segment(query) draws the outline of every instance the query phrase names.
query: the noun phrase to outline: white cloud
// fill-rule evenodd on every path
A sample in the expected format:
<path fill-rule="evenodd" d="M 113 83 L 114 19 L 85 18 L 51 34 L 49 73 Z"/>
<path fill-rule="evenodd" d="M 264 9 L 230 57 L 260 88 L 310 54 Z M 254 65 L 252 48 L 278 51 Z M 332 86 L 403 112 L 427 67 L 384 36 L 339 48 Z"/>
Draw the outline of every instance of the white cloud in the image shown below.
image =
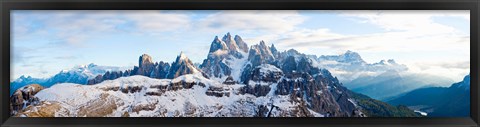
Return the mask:
<path fill-rule="evenodd" d="M 458 17 L 462 18 L 467 21 L 470 21 L 470 11 L 468 10 L 449 10 L 435 16 L 453 17 Z"/>
<path fill-rule="evenodd" d="M 399 53 L 406 52 L 431 51 L 435 52 L 452 51 L 468 52 L 470 44 L 468 36 L 446 33 L 442 33 L 431 35 L 427 33 L 425 34 L 413 34 L 409 32 L 391 32 L 362 35 L 345 35 L 333 33 L 326 30 L 306 30 L 299 34 L 297 32 L 287 33 L 290 35 L 285 38 L 275 40 L 277 45 L 282 48 L 292 48 L 305 49 L 316 48 L 332 50 L 333 49 L 344 51 L 349 50 L 374 53 L 389 52 L 395 52 Z"/>
<path fill-rule="evenodd" d="M 469 49 L 469 35 L 461 32 L 457 29 L 453 27 L 437 23 L 432 20 L 432 17 L 437 16 L 463 16 L 468 14 L 456 12 L 435 13 L 429 11 L 425 12 L 404 11 L 347 11 L 342 14 L 348 18 L 353 17 L 359 22 L 371 23 L 385 29 L 387 31 L 382 33 L 351 35 L 346 35 L 332 32 L 327 29 L 318 29 L 314 30 L 310 29 L 300 29 L 290 32 L 285 33 L 283 37 L 277 37 L 277 40 L 272 40 L 281 47 L 302 48 L 320 48 L 329 49 L 350 50 L 370 52 L 403 52 L 426 51 L 450 51 L 455 50 L 464 51 L 465 49 Z"/>
<path fill-rule="evenodd" d="M 219 31 L 226 30 L 230 31 L 257 32 L 264 32 L 273 33 L 277 34 L 287 32 L 295 29 L 295 26 L 300 24 L 306 19 L 295 11 L 261 11 L 245 10 L 243 11 L 222 11 L 208 16 L 200 21 L 198 28 L 204 28 L 211 31 Z"/>
<path fill-rule="evenodd" d="M 190 18 L 188 15 L 179 13 L 162 13 L 158 11 L 135 11 L 131 12 L 126 12 L 121 14 L 123 15 L 130 20 L 134 21 L 137 27 L 138 27 L 138 31 L 147 33 L 156 32 L 174 31 L 178 31 L 180 29 L 184 29 L 184 30 L 190 27 Z"/>
<path fill-rule="evenodd" d="M 461 17 L 469 20 L 469 11 L 430 11 L 408 10 L 396 11 L 392 10 L 390 11 L 347 11 L 343 13 L 343 16 L 350 18 L 353 18 L 353 20 L 363 23 L 369 23 L 380 26 L 388 31 L 408 31 L 411 33 L 418 33 L 422 34 L 427 33 L 434 34 L 440 32 L 459 32 L 453 27 L 444 25 L 437 23 L 433 21 L 433 17 L 443 17 L 447 16 L 452 17 Z"/>
<path fill-rule="evenodd" d="M 172 31 L 189 27 L 190 21 L 189 17 L 185 14 L 173 13 L 167 13 L 159 11 L 90 11 L 92 10 L 84 11 L 37 11 L 16 11 L 20 14 L 15 14 L 13 20 L 18 21 L 25 20 L 34 17 L 35 22 L 29 23 L 20 23 L 14 27 L 15 37 L 19 39 L 35 34 L 40 35 L 47 36 L 50 40 L 64 42 L 69 45 L 78 46 L 82 43 L 98 34 L 108 33 L 113 34 L 123 32 L 127 32 L 132 34 L 143 33 L 153 34 L 159 32 Z M 41 28 L 32 27 L 33 24 Z"/>
<path fill-rule="evenodd" d="M 456 81 L 460 81 L 464 78 L 463 77 L 470 73 L 470 61 L 417 61 L 415 62 L 405 63 L 408 67 L 410 72 L 419 73 L 424 73 L 436 75 L 441 75 L 455 80 Z"/>

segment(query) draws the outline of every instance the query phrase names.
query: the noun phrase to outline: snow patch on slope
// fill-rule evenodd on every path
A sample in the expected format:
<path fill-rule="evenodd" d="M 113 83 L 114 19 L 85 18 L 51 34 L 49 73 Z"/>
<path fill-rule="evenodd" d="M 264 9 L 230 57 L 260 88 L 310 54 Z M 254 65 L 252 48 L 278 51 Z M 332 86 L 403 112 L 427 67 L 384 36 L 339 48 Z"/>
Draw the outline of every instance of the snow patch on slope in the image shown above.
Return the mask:
<path fill-rule="evenodd" d="M 239 53 L 241 53 L 242 57 L 240 58 L 236 58 L 232 56 L 229 56 L 229 59 L 224 61 L 224 64 L 225 62 L 227 66 L 228 64 L 231 69 L 231 75 L 235 82 L 236 81 L 240 81 L 240 78 L 244 68 L 248 60 L 248 54 L 240 51 Z"/>

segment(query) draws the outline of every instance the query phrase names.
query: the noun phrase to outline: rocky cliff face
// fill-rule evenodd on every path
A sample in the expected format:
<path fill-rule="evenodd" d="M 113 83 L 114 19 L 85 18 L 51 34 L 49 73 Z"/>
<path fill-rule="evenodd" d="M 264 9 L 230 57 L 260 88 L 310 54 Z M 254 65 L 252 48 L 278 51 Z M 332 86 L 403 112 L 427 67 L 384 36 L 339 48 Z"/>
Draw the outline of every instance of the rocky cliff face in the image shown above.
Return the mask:
<path fill-rule="evenodd" d="M 178 77 L 182 75 L 198 73 L 202 73 L 200 71 L 186 55 L 182 52 L 178 57 L 177 55 L 176 61 L 173 63 L 172 64 L 167 76 L 168 79 L 172 79 Z"/>
<path fill-rule="evenodd" d="M 269 48 L 263 47 L 265 44 L 260 44 L 258 50 L 251 56 L 256 56 L 256 59 L 250 59 L 259 63 L 272 63 L 270 64 L 261 64 L 250 71 L 245 69 L 244 74 L 246 74 L 244 83 L 248 83 L 248 85 L 244 87 L 244 92 L 258 96 L 265 96 L 269 94 L 274 95 L 287 95 L 306 105 L 303 106 L 318 113 L 325 114 L 331 117 L 360 117 L 361 111 L 360 107 L 356 107 L 352 101 L 351 97 L 350 92 L 347 88 L 343 87 L 337 78 L 333 77 L 328 70 L 318 68 L 313 66 L 311 60 L 305 55 L 293 50 L 278 53 L 274 55 L 270 53 L 274 46 L 273 45 Z M 270 93 L 268 92 L 272 89 L 274 92 Z"/>
<path fill-rule="evenodd" d="M 153 75 L 152 73 L 155 68 L 154 69 L 154 64 L 151 57 L 149 55 L 145 54 L 143 54 L 143 55 L 139 57 L 139 68 L 137 72 L 138 75 L 151 75 L 149 76 Z"/>
<path fill-rule="evenodd" d="M 327 70 L 314 67 L 312 62 L 307 55 L 302 54 L 295 50 L 290 50 L 282 52 L 277 51 L 274 45 L 268 46 L 262 40 L 260 43 L 251 47 L 248 53 L 248 57 L 243 67 L 239 83 L 247 84 L 239 90 L 241 94 L 250 94 L 258 97 L 262 97 L 280 95 L 290 96 L 300 104 L 304 104 L 303 108 L 312 110 L 319 113 L 337 117 L 344 116 L 360 116 L 361 112 L 360 108 L 355 106 L 350 99 L 349 91 L 339 83 L 338 79 L 332 76 Z"/>
<path fill-rule="evenodd" d="M 20 112 L 28 106 L 33 105 L 37 105 L 40 103 L 39 99 L 34 95 L 36 94 L 40 91 L 44 89 L 44 87 L 43 87 L 38 84 L 32 84 L 28 85 L 16 90 L 12 96 L 10 98 L 10 113 L 11 115 L 15 115 L 19 112 Z"/>
<path fill-rule="evenodd" d="M 213 40 L 207 57 L 200 66 L 201 70 L 205 73 L 211 76 L 216 77 L 224 77 L 232 74 L 233 69 L 235 69 L 234 64 L 242 61 L 246 57 L 245 53 L 249 50 L 247 44 L 243 41 L 241 37 L 237 35 L 233 39 L 229 32 L 221 40 L 217 37 Z"/>
<path fill-rule="evenodd" d="M 236 35 L 235 34 L 234 40 L 238 47 L 240 51 L 245 52 L 249 51 L 248 50 L 248 46 L 243 40 L 240 36 Z"/>
<path fill-rule="evenodd" d="M 261 64 L 267 64 L 273 61 L 274 59 L 274 57 L 270 49 L 270 47 L 266 46 L 265 42 L 263 41 L 262 40 L 259 44 L 255 45 L 252 46 L 249 51 L 248 59 L 252 65 L 253 66 L 257 66 Z"/>

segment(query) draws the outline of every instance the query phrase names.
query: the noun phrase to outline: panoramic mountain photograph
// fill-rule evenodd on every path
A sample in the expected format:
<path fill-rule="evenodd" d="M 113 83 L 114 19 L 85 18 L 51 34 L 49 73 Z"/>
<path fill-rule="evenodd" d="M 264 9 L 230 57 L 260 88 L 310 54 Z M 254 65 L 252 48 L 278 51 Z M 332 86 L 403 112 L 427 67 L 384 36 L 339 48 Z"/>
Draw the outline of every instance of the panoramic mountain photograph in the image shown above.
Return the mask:
<path fill-rule="evenodd" d="M 10 115 L 14 117 L 470 117 L 470 12 L 461 10 L 432 11 L 428 10 L 371 10 L 367 11 L 353 10 L 203 10 L 14 10 L 11 16 L 11 36 L 10 97 L 9 101 Z"/>

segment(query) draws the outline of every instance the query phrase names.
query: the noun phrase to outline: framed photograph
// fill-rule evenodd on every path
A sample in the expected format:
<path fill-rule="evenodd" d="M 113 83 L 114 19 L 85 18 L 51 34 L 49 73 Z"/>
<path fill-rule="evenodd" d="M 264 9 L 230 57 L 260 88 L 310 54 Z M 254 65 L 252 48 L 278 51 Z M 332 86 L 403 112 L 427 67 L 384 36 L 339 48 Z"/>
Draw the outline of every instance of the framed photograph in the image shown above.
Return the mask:
<path fill-rule="evenodd" d="M 478 126 L 478 50 L 479 0 L 450 0 L 390 1 L 370 0 L 360 1 L 346 0 L 338 1 L 288 0 L 234 1 L 218 0 L 196 1 L 191 0 L 171 1 L 54 1 L 6 0 L 1 2 L 1 82 L 1 126 L 9 127 L 26 126 L 230 126 L 436 126 Z"/>

